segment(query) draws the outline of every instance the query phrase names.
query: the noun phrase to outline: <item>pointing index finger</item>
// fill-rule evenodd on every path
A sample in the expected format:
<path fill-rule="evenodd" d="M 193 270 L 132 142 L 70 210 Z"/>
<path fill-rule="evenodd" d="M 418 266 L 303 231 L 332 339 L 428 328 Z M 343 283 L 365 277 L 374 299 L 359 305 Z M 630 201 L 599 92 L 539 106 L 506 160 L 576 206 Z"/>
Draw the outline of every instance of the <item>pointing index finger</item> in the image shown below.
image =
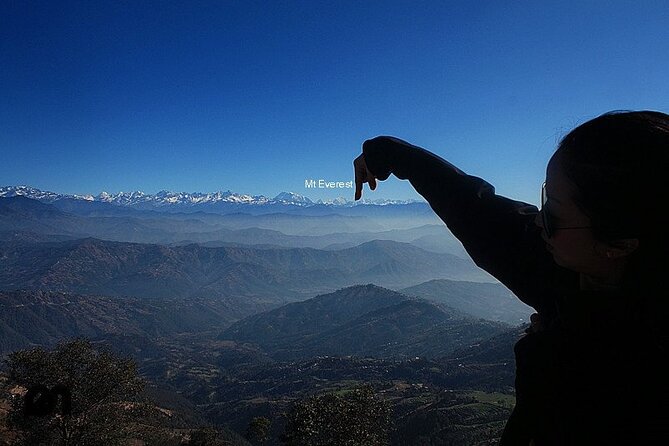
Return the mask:
<path fill-rule="evenodd" d="M 356 184 L 355 199 L 356 201 L 360 199 L 362 194 L 363 184 L 363 180 L 364 170 L 360 164 L 360 156 L 354 162 L 355 184 Z"/>

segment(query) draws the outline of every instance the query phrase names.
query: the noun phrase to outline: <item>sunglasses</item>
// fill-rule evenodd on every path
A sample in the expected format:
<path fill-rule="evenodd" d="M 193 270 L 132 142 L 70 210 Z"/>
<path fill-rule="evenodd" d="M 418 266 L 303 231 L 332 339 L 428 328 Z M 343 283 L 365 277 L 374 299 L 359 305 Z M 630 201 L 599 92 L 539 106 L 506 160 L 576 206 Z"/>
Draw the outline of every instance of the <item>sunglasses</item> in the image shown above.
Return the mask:
<path fill-rule="evenodd" d="M 554 234 L 556 230 L 577 229 L 583 229 L 592 228 L 592 226 L 581 226 L 563 227 L 559 227 L 555 225 L 555 218 L 546 207 L 546 205 L 548 198 L 546 191 L 546 183 L 544 182 L 541 189 L 541 208 L 540 212 L 542 217 L 542 221 L 544 230 L 548 238 L 551 238 Z"/>

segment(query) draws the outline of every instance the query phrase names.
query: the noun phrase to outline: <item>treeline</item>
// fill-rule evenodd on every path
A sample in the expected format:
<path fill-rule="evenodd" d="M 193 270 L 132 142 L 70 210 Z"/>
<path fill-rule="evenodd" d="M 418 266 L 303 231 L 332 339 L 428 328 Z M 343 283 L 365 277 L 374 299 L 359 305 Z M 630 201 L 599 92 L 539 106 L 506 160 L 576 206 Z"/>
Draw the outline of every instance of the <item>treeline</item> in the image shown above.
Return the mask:
<path fill-rule="evenodd" d="M 121 357 L 104 348 L 94 348 L 91 342 L 83 337 L 66 342 L 61 342 L 51 351 L 40 348 L 12 352 L 5 361 L 7 371 L 2 380 L 1 445 L 57 444 L 62 445 L 126 445 L 130 444 L 163 445 L 248 445 L 252 443 L 232 431 L 211 426 L 187 427 L 178 422 L 178 415 L 141 396 L 147 382 L 138 375 L 135 360 Z M 325 394 L 298 401 L 287 415 L 286 427 L 280 438 L 281 443 L 288 445 L 364 444 L 375 445 L 388 444 L 390 405 L 375 397 L 371 387 L 364 387 L 342 394 Z M 269 440 L 270 420 L 257 416 L 251 421 L 245 434 L 248 439 L 259 444 Z"/>
<path fill-rule="evenodd" d="M 354 381 L 351 386 L 306 393 L 282 407 L 287 409 L 267 416 L 251 416 L 237 422 L 236 431 L 224 424 L 214 423 L 196 414 L 198 408 L 179 394 L 166 395 L 166 390 L 147 386 L 148 382 L 139 375 L 136 361 L 120 356 L 104 345 L 95 345 L 85 337 L 59 342 L 53 350 L 46 350 L 40 347 L 12 352 L 5 361 L 5 372 L 0 383 L 0 445 L 26 445 L 47 444 L 70 445 L 259 445 L 351 445 L 436 444 L 467 445 L 488 444 L 498 438 L 512 407 L 506 394 L 500 394 L 499 401 L 481 399 L 478 392 L 437 391 L 423 384 L 413 384 L 399 392 L 395 381 Z M 153 395 L 163 402 L 170 400 L 169 409 L 153 400 Z M 240 421 L 247 428 L 240 429 Z"/>

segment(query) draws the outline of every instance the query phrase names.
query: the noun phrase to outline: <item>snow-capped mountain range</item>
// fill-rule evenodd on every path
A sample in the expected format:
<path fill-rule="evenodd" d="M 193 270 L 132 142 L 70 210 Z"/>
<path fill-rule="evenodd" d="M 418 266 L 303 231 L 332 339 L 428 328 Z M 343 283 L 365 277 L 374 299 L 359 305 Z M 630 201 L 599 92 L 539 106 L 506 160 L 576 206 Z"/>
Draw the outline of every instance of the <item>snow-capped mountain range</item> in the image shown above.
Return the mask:
<path fill-rule="evenodd" d="M 234 193 L 230 191 L 209 193 L 193 192 L 174 192 L 162 190 L 155 194 L 146 194 L 142 191 L 110 193 L 104 191 L 97 195 L 77 195 L 61 194 L 49 191 L 44 191 L 25 185 L 0 187 L 0 197 L 11 197 L 20 195 L 46 203 L 50 203 L 63 199 L 85 200 L 91 202 L 104 202 L 122 206 L 136 206 L 149 205 L 157 207 L 176 205 L 188 205 L 192 206 L 221 203 L 259 205 L 289 205 L 305 207 L 316 205 L 343 206 L 349 207 L 363 204 L 386 205 L 393 205 L 415 203 L 421 200 L 395 200 L 381 199 L 371 200 L 363 198 L 357 201 L 349 200 L 343 197 L 339 197 L 332 199 L 314 201 L 302 195 L 291 192 L 282 192 L 272 198 L 261 195 L 253 195 Z"/>

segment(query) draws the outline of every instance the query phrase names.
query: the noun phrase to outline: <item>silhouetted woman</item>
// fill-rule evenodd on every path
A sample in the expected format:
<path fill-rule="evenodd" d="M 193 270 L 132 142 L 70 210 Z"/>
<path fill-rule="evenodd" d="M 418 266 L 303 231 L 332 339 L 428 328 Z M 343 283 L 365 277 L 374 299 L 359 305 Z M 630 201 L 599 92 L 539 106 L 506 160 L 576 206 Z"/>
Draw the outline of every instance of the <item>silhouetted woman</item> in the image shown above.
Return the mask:
<path fill-rule="evenodd" d="M 354 161 L 357 201 L 361 196 L 364 182 L 374 191 L 377 180 L 386 180 L 391 173 L 401 179 L 408 179 L 462 243 L 475 262 L 509 288 L 516 296 L 536 310 L 531 330 L 516 343 L 516 405 L 503 433 L 501 445 L 564 445 L 669 444 L 669 376 L 667 346 L 668 256 L 669 204 L 669 115 L 651 111 L 606 113 L 575 128 L 561 140 L 548 165 L 542 192 L 542 208 L 496 195 L 493 186 L 478 177 L 468 175 L 437 155 L 393 137 L 379 137 L 363 142 L 363 153 Z"/>

